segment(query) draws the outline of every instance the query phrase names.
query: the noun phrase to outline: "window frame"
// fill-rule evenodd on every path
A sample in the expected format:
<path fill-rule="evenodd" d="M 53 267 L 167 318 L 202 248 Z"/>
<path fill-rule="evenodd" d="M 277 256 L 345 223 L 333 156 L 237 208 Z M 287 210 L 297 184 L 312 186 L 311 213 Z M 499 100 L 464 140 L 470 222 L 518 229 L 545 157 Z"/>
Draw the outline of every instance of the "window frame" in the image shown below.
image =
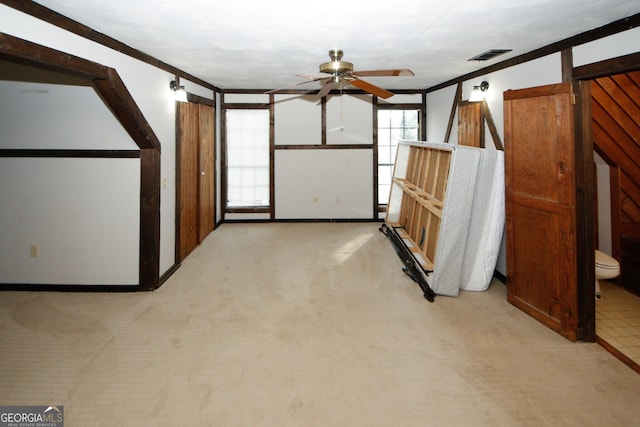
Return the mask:
<path fill-rule="evenodd" d="M 374 201 L 378 213 L 382 212 L 386 212 L 388 203 L 379 203 L 379 197 L 380 186 L 379 181 L 379 150 L 380 124 L 378 118 L 378 114 L 380 110 L 407 111 L 417 111 L 418 117 L 417 116 L 418 122 L 417 128 L 418 132 L 417 139 L 421 141 L 425 132 L 426 112 L 423 104 L 416 103 L 398 104 L 377 104 L 374 110 L 374 130 L 375 134 L 374 143 L 374 172 L 375 176 L 374 189 Z M 391 162 L 391 166 L 395 165 Z"/>
<path fill-rule="evenodd" d="M 274 114 L 273 103 L 224 103 L 223 100 L 221 108 L 221 137 L 222 141 L 221 148 L 221 191 L 222 216 L 228 213 L 268 213 L 273 220 L 275 211 L 274 206 L 274 187 L 273 183 L 274 179 Z M 269 127 L 268 131 L 269 145 L 269 200 L 267 205 L 261 206 L 228 206 L 228 196 L 229 172 L 228 165 L 227 112 L 230 110 L 269 110 Z"/>

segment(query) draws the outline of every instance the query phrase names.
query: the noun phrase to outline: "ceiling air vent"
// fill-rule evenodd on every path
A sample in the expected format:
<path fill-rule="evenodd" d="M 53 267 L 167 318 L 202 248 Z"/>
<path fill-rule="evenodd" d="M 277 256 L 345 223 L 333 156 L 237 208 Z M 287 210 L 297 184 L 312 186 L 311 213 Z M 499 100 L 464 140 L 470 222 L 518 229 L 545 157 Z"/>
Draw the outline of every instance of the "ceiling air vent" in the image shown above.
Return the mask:
<path fill-rule="evenodd" d="M 476 56 L 469 59 L 467 60 L 470 61 L 485 61 L 493 58 L 500 55 L 511 51 L 511 49 L 491 49 L 489 50 L 484 52 Z"/>

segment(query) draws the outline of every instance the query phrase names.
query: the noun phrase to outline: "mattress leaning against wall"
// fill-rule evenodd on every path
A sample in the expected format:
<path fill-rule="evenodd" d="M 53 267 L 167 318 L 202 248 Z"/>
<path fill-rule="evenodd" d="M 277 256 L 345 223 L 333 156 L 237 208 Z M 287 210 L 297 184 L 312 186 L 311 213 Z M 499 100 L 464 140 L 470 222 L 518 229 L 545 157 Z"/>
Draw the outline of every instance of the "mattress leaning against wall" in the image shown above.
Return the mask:
<path fill-rule="evenodd" d="M 457 296 L 461 285 L 469 229 L 471 221 L 475 187 L 481 152 L 474 148 L 441 143 L 401 141 L 398 148 L 386 220 L 387 229 L 392 230 L 401 238 L 392 240 L 402 240 L 421 268 L 429 287 L 436 295 Z"/>
<path fill-rule="evenodd" d="M 480 152 L 472 147 L 462 146 L 452 146 L 448 144 L 452 149 L 452 157 L 439 237 L 433 272 L 427 276 L 427 281 L 436 294 L 450 296 L 457 296 L 462 284 L 469 229 L 473 214 L 473 205 L 476 182 L 480 159 Z"/>
<path fill-rule="evenodd" d="M 495 270 L 503 236 L 505 221 L 505 190 L 504 151 L 476 148 L 482 153 L 476 182 L 476 186 L 472 211 L 473 211 L 467 241 L 465 260 L 460 289 L 470 291 L 485 291 L 489 286 Z"/>

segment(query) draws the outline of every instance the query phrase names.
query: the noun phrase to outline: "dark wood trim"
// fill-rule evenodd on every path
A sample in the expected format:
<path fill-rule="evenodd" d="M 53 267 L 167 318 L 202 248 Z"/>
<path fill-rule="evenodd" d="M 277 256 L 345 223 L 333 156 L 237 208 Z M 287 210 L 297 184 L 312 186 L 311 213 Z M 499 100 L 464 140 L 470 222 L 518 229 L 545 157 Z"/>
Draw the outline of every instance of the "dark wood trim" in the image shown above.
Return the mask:
<path fill-rule="evenodd" d="M 4 291 L 53 292 L 92 292 L 135 292 L 139 290 L 137 285 L 109 285 L 105 284 L 99 285 L 58 284 L 36 284 L 26 283 L 22 284 L 16 283 L 0 283 L 0 291 Z"/>
<path fill-rule="evenodd" d="M 420 120 L 420 131 L 419 140 L 426 140 L 427 138 L 428 125 L 427 122 L 427 92 L 422 90 L 422 102 Z"/>
<path fill-rule="evenodd" d="M 483 98 L 481 105 L 481 109 L 483 117 L 489 129 L 494 145 L 497 150 L 504 151 L 504 146 L 501 139 L 494 121 L 489 107 L 487 101 Z"/>
<path fill-rule="evenodd" d="M 311 150 L 320 149 L 372 149 L 374 144 L 320 144 L 322 145 L 314 144 L 291 144 L 289 145 L 275 145 L 273 149 L 280 150 L 300 150 L 313 149 Z"/>
<path fill-rule="evenodd" d="M 35 67 L 49 71 L 57 72 L 91 81 L 98 79 L 110 79 L 109 67 L 69 54 L 59 51 L 19 38 L 4 33 L 0 33 L 0 59 L 24 65 Z"/>
<path fill-rule="evenodd" d="M 141 152 L 140 201 L 140 214 L 139 279 L 139 290 L 153 290 L 159 286 L 160 250 L 160 168 L 161 159 L 159 150 L 152 148 L 144 148 Z"/>
<path fill-rule="evenodd" d="M 176 263 L 171 267 L 170 267 L 166 272 L 162 274 L 159 281 L 159 285 L 158 287 L 165 283 L 180 267 L 182 263 Z"/>
<path fill-rule="evenodd" d="M 448 142 L 452 131 L 454 121 L 458 106 L 462 99 L 462 81 L 457 84 L 456 92 L 454 96 L 454 100 L 453 101 L 448 124 L 444 139 L 444 142 Z"/>
<path fill-rule="evenodd" d="M 109 78 L 105 80 L 94 80 L 93 83 L 96 90 L 103 99 L 123 127 L 141 149 L 148 148 L 153 148 L 159 151 L 161 150 L 161 144 L 158 138 L 138 107 L 135 101 L 118 74 L 114 69 L 109 69 Z"/>
<path fill-rule="evenodd" d="M 317 95 L 320 90 L 289 89 L 280 89 L 275 95 L 306 95 L 310 96 Z M 223 89 L 222 92 L 229 94 L 246 94 L 265 95 L 272 89 L 232 89 Z M 338 95 L 342 94 L 353 95 L 367 95 L 376 96 L 359 89 L 343 89 L 342 91 L 338 90 L 331 90 L 328 95 Z M 423 89 L 394 89 L 390 91 L 396 94 L 412 94 L 421 93 Z"/>
<path fill-rule="evenodd" d="M 215 107 L 215 100 L 214 100 L 187 92 L 187 100 L 191 103 L 202 104 L 216 108 Z M 176 75 L 176 82 L 178 78 Z M 215 95 L 214 93 L 214 97 L 215 99 Z"/>
<path fill-rule="evenodd" d="M 269 213 L 271 219 L 275 219 L 275 149 L 274 151 L 275 143 L 275 113 L 274 94 L 270 94 L 269 97 L 269 166 Z"/>
<path fill-rule="evenodd" d="M 380 223 L 384 220 L 375 218 L 375 219 L 364 218 L 360 219 L 344 218 L 322 218 L 314 219 L 302 218 L 298 219 L 295 218 L 291 219 L 228 219 L 221 222 L 221 224 L 232 223 Z"/>
<path fill-rule="evenodd" d="M 595 267 L 595 190 L 596 186 L 594 173 L 593 140 L 591 129 L 592 124 L 591 105 L 591 85 L 589 81 L 574 82 L 573 90 L 576 95 L 575 122 L 575 154 L 576 162 L 575 166 L 576 192 L 575 198 L 576 202 L 576 245 L 577 267 L 578 329 L 582 331 L 582 335 L 579 339 L 591 342 L 595 340 Z"/>
<path fill-rule="evenodd" d="M 221 138 L 220 155 L 220 163 L 221 167 L 220 176 L 220 194 L 221 206 L 221 221 L 224 221 L 224 216 L 227 210 L 227 149 L 226 126 L 226 104 L 224 100 L 225 96 L 223 91 L 220 96 L 221 97 L 220 112 L 220 134 Z"/>
<path fill-rule="evenodd" d="M 16 0 L 0 0 L 0 3 L 4 4 L 14 9 L 27 14 L 63 29 L 139 60 L 158 68 L 186 79 L 209 89 L 220 92 L 219 88 L 203 80 L 155 58 L 102 33 L 96 31 L 80 23 L 32 1 Z"/>
<path fill-rule="evenodd" d="M 507 277 L 502 273 L 497 270 L 494 270 L 493 276 L 504 284 L 506 285 L 507 281 Z"/>
<path fill-rule="evenodd" d="M 573 52 L 571 48 L 566 48 L 561 51 L 561 73 L 563 82 L 569 82 L 572 80 L 573 60 Z"/>
<path fill-rule="evenodd" d="M 377 109 L 380 110 L 410 110 L 408 109 L 422 110 L 424 104 L 420 103 L 405 103 L 393 104 L 389 103 L 389 104 L 385 103 L 383 104 L 377 103 Z"/>
<path fill-rule="evenodd" d="M 181 130 L 180 103 L 176 101 L 174 105 L 175 137 L 174 135 L 175 145 L 175 173 L 174 180 L 175 190 L 174 223 L 175 236 L 174 243 L 174 260 L 181 261 L 181 204 L 182 196 L 181 185 L 182 163 L 181 140 L 182 128 Z M 174 78 L 178 81 L 178 75 Z"/>
<path fill-rule="evenodd" d="M 632 54 L 626 55 L 601 61 L 577 67 L 572 70 L 572 79 L 580 80 L 593 79 L 606 76 L 633 71 L 640 69 L 640 53 L 634 53 Z"/>
<path fill-rule="evenodd" d="M 40 158 L 140 158 L 140 150 L 88 150 L 66 149 L 0 149 L 0 157 Z"/>
<path fill-rule="evenodd" d="M 140 232 L 139 255 L 139 278 L 138 289 L 143 290 L 155 289 L 159 285 L 160 223 L 160 142 L 115 70 L 100 64 L 5 34 L 0 33 L 0 59 L 11 61 L 84 78 L 92 82 L 95 89 L 118 120 L 140 149 L 139 153 L 141 166 L 140 189 Z"/>
<path fill-rule="evenodd" d="M 223 104 L 226 109 L 270 109 L 271 107 L 271 103 L 227 103 Z"/>
<path fill-rule="evenodd" d="M 378 97 L 373 95 L 372 100 L 372 139 L 373 142 L 372 151 L 373 185 L 372 218 L 376 218 L 378 215 L 378 197 L 379 199 L 378 188 L 379 179 L 378 172 L 378 112 L 381 107 L 378 102 Z M 391 109 L 395 109 L 395 105 L 391 105 Z"/>
<path fill-rule="evenodd" d="M 237 207 L 227 208 L 225 212 L 226 213 L 250 213 L 254 214 L 261 213 L 271 214 L 271 209 L 268 205 L 264 207 Z M 224 220 L 227 221 L 229 220 Z"/>
<path fill-rule="evenodd" d="M 327 144 L 327 97 L 323 97 L 321 100 L 321 145 L 324 146 Z"/>
<path fill-rule="evenodd" d="M 570 48 L 640 26 L 640 13 L 615 21 L 605 25 L 577 35 L 545 46 L 527 53 L 500 62 L 466 74 L 444 82 L 426 89 L 427 92 L 433 92 L 470 79 L 481 77 L 494 72 L 527 62 Z"/>

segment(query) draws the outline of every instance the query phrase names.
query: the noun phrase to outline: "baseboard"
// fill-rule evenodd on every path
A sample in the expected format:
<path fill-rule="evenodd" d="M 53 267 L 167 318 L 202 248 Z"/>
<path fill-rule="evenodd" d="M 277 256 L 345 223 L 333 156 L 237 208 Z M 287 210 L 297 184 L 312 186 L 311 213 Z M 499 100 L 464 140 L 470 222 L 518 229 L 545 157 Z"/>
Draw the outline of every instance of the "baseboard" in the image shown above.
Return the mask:
<path fill-rule="evenodd" d="M 89 285 L 67 284 L 31 284 L 9 283 L 0 283 L 0 291 L 50 292 L 134 292 L 138 291 L 138 285 Z"/>
<path fill-rule="evenodd" d="M 507 282 L 507 277 L 503 274 L 497 270 L 494 270 L 493 276 L 499 280 L 504 284 L 508 283 Z"/>

